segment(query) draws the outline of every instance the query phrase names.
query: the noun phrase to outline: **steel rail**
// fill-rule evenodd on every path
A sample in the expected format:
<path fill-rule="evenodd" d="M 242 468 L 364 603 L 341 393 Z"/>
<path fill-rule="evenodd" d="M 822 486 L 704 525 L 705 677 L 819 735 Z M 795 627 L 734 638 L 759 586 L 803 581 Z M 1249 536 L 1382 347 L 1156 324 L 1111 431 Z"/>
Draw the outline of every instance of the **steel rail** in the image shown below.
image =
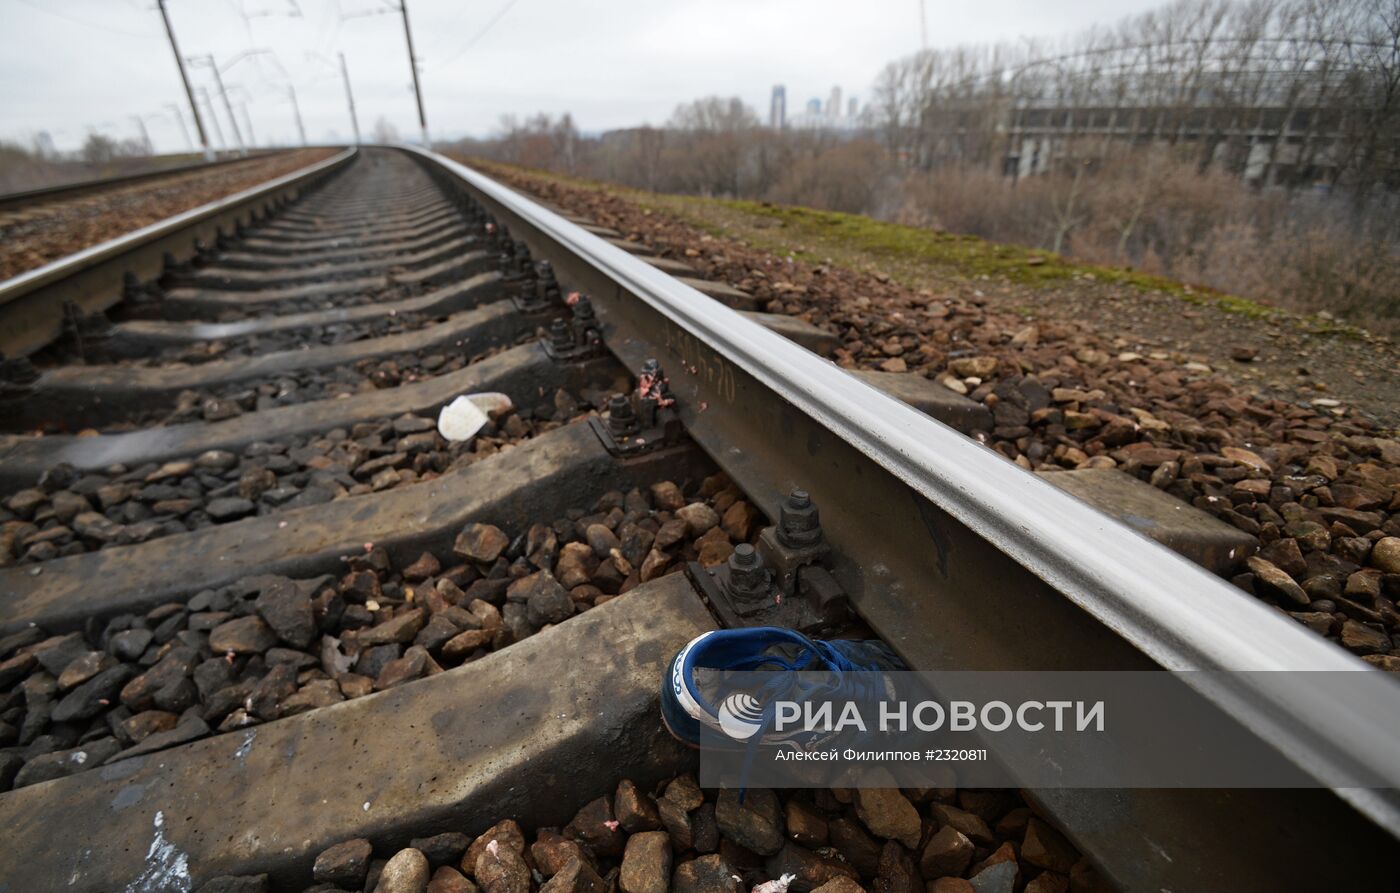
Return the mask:
<path fill-rule="evenodd" d="M 25 272 L 0 283 L 0 352 L 7 357 L 26 356 L 61 334 L 65 303 L 72 302 L 85 314 L 103 310 L 120 300 L 125 276 L 151 280 L 161 274 L 167 252 L 180 262 L 194 256 L 197 242 L 213 243 L 220 235 L 248 223 L 274 205 L 284 203 L 348 163 L 357 155 L 353 146 L 336 155 L 274 179 L 205 204 Z"/>
<path fill-rule="evenodd" d="M 1400 750 L 1394 747 L 1394 717 L 1400 714 L 1400 686 L 1366 685 L 1345 701 L 1306 687 L 1282 692 L 1257 671 L 1307 670 L 1375 673 L 1366 664 L 1193 564 L 981 446 L 478 172 L 429 151 L 402 146 L 480 201 L 562 274 L 591 288 L 609 346 L 629 362 L 660 345 L 689 368 L 667 364 L 688 431 L 742 485 L 778 468 L 764 453 L 781 449 L 819 501 L 837 553 L 859 541 L 885 520 L 886 567 L 836 570 L 860 612 L 914 665 L 922 669 L 1162 668 L 1183 674 L 1201 696 L 1306 771 L 1324 767 L 1390 780 L 1390 788 L 1295 792 L 1302 817 L 1328 803 L 1338 820 L 1369 825 L 1383 846 L 1400 834 Z M 1182 882 L 1197 889 L 1253 889 L 1288 878 L 1296 858 L 1262 869 L 1256 858 L 1293 845 L 1282 838 L 1256 840 L 1254 855 L 1226 885 L 1191 862 L 1202 822 L 1249 816 L 1282 823 L 1275 792 L 1152 792 L 1153 809 L 1124 801 L 1123 792 L 1038 792 L 1069 829 L 1121 884 Z M 1105 809 L 1126 828 L 1083 828 L 1090 809 Z M 1126 834 L 1138 843 L 1134 852 L 1106 853 L 1094 845 Z M 1006 635 L 978 628 L 972 606 L 1009 627 Z M 751 384 L 781 398 L 788 408 L 777 411 L 749 391 Z M 841 498 L 871 502 L 855 522 Z M 964 619 L 946 636 L 928 624 Z M 740 424 L 768 441 L 732 437 Z M 920 502 L 916 511 L 898 504 L 905 490 Z M 895 485 L 868 474 L 870 463 L 894 478 Z M 838 481 L 843 472 L 865 477 L 855 485 Z M 774 500 L 751 494 L 773 516 Z M 705 414 L 714 399 L 730 404 Z"/>
<path fill-rule="evenodd" d="M 209 162 L 200 162 L 177 165 L 166 168 L 104 178 L 91 179 L 21 191 L 0 194 L 0 212 L 26 208 L 93 194 L 167 177 L 200 172 L 260 159 L 292 150 L 276 149 L 259 151 L 246 157 L 230 158 Z"/>

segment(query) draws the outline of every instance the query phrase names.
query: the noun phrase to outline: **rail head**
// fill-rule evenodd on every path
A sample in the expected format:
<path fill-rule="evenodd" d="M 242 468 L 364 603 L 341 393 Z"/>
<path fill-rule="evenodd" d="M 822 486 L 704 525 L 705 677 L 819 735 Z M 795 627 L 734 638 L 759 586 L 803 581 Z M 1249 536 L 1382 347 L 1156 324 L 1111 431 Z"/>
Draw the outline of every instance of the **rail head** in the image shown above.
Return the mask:
<path fill-rule="evenodd" d="M 763 385 L 1053 589 L 1157 666 L 1199 679 L 1197 691 L 1302 765 L 1365 765 L 1379 777 L 1400 778 L 1400 751 L 1394 750 L 1393 719 L 1400 707 L 1400 686 L 1366 685 L 1363 695 L 1345 701 L 1305 688 L 1283 695 L 1277 686 L 1259 686 L 1260 671 L 1380 672 L 1194 564 L 973 441 L 759 325 L 520 194 L 455 161 L 410 145 L 402 148 L 458 178 L 470 189 L 585 261 L 618 287 Z M 1336 792 L 1391 833 L 1400 835 L 1400 799 L 1395 791 L 1349 789 Z"/>

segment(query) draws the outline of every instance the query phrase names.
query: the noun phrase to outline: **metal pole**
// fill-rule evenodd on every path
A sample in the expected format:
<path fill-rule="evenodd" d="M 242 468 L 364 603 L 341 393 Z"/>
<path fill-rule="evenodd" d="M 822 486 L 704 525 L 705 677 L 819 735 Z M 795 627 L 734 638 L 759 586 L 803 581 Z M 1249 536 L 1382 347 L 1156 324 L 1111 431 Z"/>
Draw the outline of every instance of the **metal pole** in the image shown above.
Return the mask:
<path fill-rule="evenodd" d="M 180 54 L 165 4 L 165 0 L 158 0 L 158 5 L 183 84 L 200 139 L 206 161 L 211 161 L 214 157 L 213 151 L 210 145 L 204 125 L 199 112 L 187 73 L 183 56 Z"/>
<path fill-rule="evenodd" d="M 233 109 L 224 86 L 218 67 L 211 53 L 207 57 L 209 65 L 212 71 L 225 108 L 230 121 L 236 144 L 240 154 L 246 156 L 247 152 L 235 118 Z"/>
<path fill-rule="evenodd" d="M 227 148 L 227 144 L 222 133 L 212 101 L 206 88 L 200 87 L 198 91 L 209 110 L 209 115 L 218 142 L 221 148 Z"/>
<path fill-rule="evenodd" d="M 193 145 L 187 128 L 184 121 L 183 116 L 178 105 L 173 103 L 167 103 L 166 108 L 171 112 L 177 123 L 181 131 L 185 142 L 188 148 L 193 149 Z"/>
<path fill-rule="evenodd" d="M 241 101 L 239 106 L 248 134 L 248 148 L 256 147 L 256 141 L 250 116 L 248 112 L 246 102 Z"/>
<path fill-rule="evenodd" d="M 402 14 L 406 38 L 420 125 L 422 143 L 425 149 L 431 149 L 429 136 L 419 78 L 417 62 L 414 51 L 407 9 L 407 0 L 400 0 L 400 10 Z"/>
<path fill-rule="evenodd" d="M 307 141 L 294 86 L 289 84 L 287 88 L 293 108 L 300 139 L 303 146 L 307 145 Z"/>
<path fill-rule="evenodd" d="M 354 136 L 355 144 L 359 145 L 361 141 L 353 95 L 344 53 L 340 51 L 338 55 L 347 98 Z"/>

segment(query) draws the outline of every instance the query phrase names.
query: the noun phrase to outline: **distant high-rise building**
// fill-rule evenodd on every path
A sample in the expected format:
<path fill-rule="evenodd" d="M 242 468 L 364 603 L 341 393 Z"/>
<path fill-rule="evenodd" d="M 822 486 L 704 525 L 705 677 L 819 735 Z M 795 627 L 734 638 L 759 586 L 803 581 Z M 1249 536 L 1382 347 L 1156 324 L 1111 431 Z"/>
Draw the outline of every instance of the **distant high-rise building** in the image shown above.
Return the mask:
<path fill-rule="evenodd" d="M 847 117 L 853 122 L 858 118 L 859 108 L 858 98 L 852 97 L 848 100 L 847 113 Z"/>
<path fill-rule="evenodd" d="M 770 108 L 770 126 L 774 129 L 783 129 L 786 125 L 786 93 L 784 85 L 775 85 L 772 89 Z"/>
<path fill-rule="evenodd" d="M 822 112 L 822 104 L 820 99 L 814 97 L 807 102 L 806 110 L 808 115 L 814 117 L 819 117 Z"/>
<path fill-rule="evenodd" d="M 840 86 L 833 86 L 828 101 L 826 109 L 827 118 L 836 119 L 840 118 L 842 109 L 841 108 L 842 92 Z"/>

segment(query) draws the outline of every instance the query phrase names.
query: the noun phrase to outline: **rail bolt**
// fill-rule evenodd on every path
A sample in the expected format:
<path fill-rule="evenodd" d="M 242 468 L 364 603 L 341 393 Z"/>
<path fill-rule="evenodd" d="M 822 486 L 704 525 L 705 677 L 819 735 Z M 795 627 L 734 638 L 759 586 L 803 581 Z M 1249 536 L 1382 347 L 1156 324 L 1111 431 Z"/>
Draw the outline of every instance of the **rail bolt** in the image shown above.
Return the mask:
<path fill-rule="evenodd" d="M 621 440 L 639 433 L 639 423 L 630 401 L 624 394 L 614 394 L 610 399 L 608 405 L 608 429 L 617 440 Z"/>
<path fill-rule="evenodd" d="M 569 323 L 560 316 L 552 322 L 550 329 L 551 346 L 558 352 L 567 352 L 573 349 L 575 345 L 574 333 Z"/>
<path fill-rule="evenodd" d="M 561 291 L 551 263 L 545 259 L 535 263 L 537 278 L 536 295 L 540 301 L 548 303 L 558 303 L 561 299 Z"/>
<path fill-rule="evenodd" d="M 807 491 L 795 487 L 781 506 L 778 539 L 781 544 L 790 548 L 798 549 L 814 546 L 821 542 L 823 534 L 821 529 L 818 510 Z"/>
<path fill-rule="evenodd" d="M 514 242 L 512 273 L 517 276 L 528 277 L 533 276 L 534 270 L 530 251 L 525 241 L 518 241 Z"/>
<path fill-rule="evenodd" d="M 579 346 L 588 347 L 600 341 L 598 321 L 590 300 L 586 295 L 581 295 L 572 305 L 573 317 L 572 325 L 576 342 Z"/>
<path fill-rule="evenodd" d="M 747 543 L 736 546 L 727 563 L 727 578 L 724 583 L 726 591 L 735 601 L 751 603 L 758 601 L 766 601 L 769 597 L 771 575 L 757 551 Z"/>
<path fill-rule="evenodd" d="M 572 307 L 575 324 L 584 323 L 588 325 L 596 325 L 596 316 L 590 298 L 586 295 L 580 295 L 576 300 Z"/>

